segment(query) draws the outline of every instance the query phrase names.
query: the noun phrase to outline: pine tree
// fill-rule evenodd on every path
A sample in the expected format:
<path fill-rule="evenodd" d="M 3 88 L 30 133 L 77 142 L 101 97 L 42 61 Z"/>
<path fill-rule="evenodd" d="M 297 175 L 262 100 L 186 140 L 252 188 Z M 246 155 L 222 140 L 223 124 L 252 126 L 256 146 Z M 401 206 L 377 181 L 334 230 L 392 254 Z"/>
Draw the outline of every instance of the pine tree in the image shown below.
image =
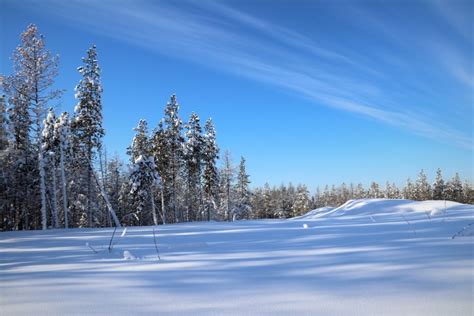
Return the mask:
<path fill-rule="evenodd" d="M 173 94 L 170 99 L 165 108 L 165 133 L 167 148 L 166 156 L 168 159 L 168 164 L 170 175 L 170 207 L 173 212 L 173 218 L 174 222 L 179 222 L 182 218 L 178 212 L 180 211 L 178 196 L 181 190 L 180 175 L 183 164 L 183 146 L 184 140 L 182 134 L 182 122 L 179 116 L 179 105 L 175 95 Z"/>
<path fill-rule="evenodd" d="M 403 198 L 405 199 L 414 200 L 416 199 L 415 188 L 413 184 L 412 183 L 410 178 L 408 178 L 405 186 L 403 190 Z"/>
<path fill-rule="evenodd" d="M 129 157 L 132 164 L 141 156 L 148 157 L 151 155 L 152 149 L 151 143 L 148 136 L 148 125 L 146 120 L 141 119 L 136 127 L 133 129 L 136 133 L 132 141 L 132 143 L 127 149 L 127 155 L 131 156 Z"/>
<path fill-rule="evenodd" d="M 241 157 L 237 179 L 237 183 L 235 191 L 237 196 L 236 201 L 234 216 L 238 219 L 246 218 L 249 219 L 252 211 L 251 200 L 251 193 L 249 187 L 250 181 L 249 176 L 246 171 L 245 161 L 246 163 L 245 157 Z"/>
<path fill-rule="evenodd" d="M 200 120 L 196 113 L 192 113 L 188 123 L 186 126 L 186 140 L 184 154 L 186 169 L 186 196 L 187 203 L 186 220 L 197 220 L 197 214 L 201 214 L 202 200 L 202 186 L 201 181 L 203 160 L 204 156 L 204 139 L 202 135 L 202 129 L 200 125 Z"/>
<path fill-rule="evenodd" d="M 50 108 L 47 115 L 43 125 L 44 126 L 42 134 L 42 150 L 45 155 L 44 161 L 45 165 L 45 171 L 49 171 L 49 177 L 45 176 L 45 180 L 49 178 L 50 186 L 47 186 L 46 190 L 49 192 L 51 213 L 52 217 L 52 225 L 55 229 L 59 227 L 59 220 L 57 208 L 57 186 L 56 171 L 57 149 L 59 144 L 55 136 L 55 129 L 56 117 L 54 112 L 52 108 Z"/>
<path fill-rule="evenodd" d="M 220 185 L 219 192 L 220 190 L 220 207 L 219 209 L 220 213 L 220 217 L 224 220 L 228 221 L 232 220 L 232 216 L 231 212 L 234 206 L 234 194 L 233 190 L 234 174 L 234 167 L 232 161 L 231 155 L 229 151 L 225 151 L 223 159 L 223 165 L 219 173 Z"/>
<path fill-rule="evenodd" d="M 435 181 L 433 184 L 433 190 L 432 195 L 434 200 L 444 200 L 445 198 L 445 194 L 446 186 L 443 179 L 442 172 L 440 168 L 439 169 L 438 167 Z"/>
<path fill-rule="evenodd" d="M 155 205 L 153 194 L 153 188 L 160 185 L 160 180 L 156 168 L 153 157 L 140 156 L 134 161 L 132 172 L 130 177 L 131 187 L 130 194 L 134 195 L 138 201 L 137 216 L 139 220 L 139 225 L 148 224 L 148 223 L 144 217 L 143 210 L 145 207 L 146 203 L 150 202 L 151 206 L 151 212 L 154 225 L 158 225 L 158 220 Z"/>
<path fill-rule="evenodd" d="M 463 199 L 462 203 L 469 204 L 474 204 L 474 189 L 472 185 L 466 180 L 463 185 Z"/>
<path fill-rule="evenodd" d="M 51 56 L 51 53 L 46 49 L 44 39 L 35 25 L 30 24 L 21 36 L 21 43 L 17 48 L 13 55 L 13 63 L 14 75 L 6 78 L 2 84 L 4 89 L 19 107 L 15 113 L 22 117 L 17 117 L 16 121 L 23 121 L 23 124 L 27 123 L 31 117 L 24 112 L 31 109 L 35 144 L 35 149 L 37 153 L 38 171 L 40 183 L 40 197 L 41 223 L 42 229 L 47 229 L 46 189 L 45 178 L 44 154 L 41 144 L 42 122 L 48 102 L 60 96 L 61 91 L 51 89 L 58 72 L 58 60 L 57 56 Z M 29 137 L 23 135 L 24 139 Z M 25 130 L 23 126 L 23 133 Z"/>
<path fill-rule="evenodd" d="M 274 214 L 275 205 L 273 200 L 272 198 L 272 194 L 270 186 L 268 183 L 265 183 L 263 189 L 262 193 L 263 197 L 263 203 L 261 211 L 259 215 L 257 216 L 260 218 L 272 218 Z"/>
<path fill-rule="evenodd" d="M 204 152 L 203 161 L 204 165 L 203 180 L 203 184 L 204 204 L 207 215 L 207 220 L 210 221 L 212 213 L 215 211 L 216 207 L 218 191 L 218 172 L 216 162 L 219 157 L 219 149 L 216 142 L 216 134 L 212 120 L 209 118 L 206 122 L 204 140 Z"/>
<path fill-rule="evenodd" d="M 383 196 L 383 192 L 381 191 L 379 186 L 378 183 L 374 182 L 372 182 L 369 189 L 369 193 L 368 194 L 369 198 L 382 198 Z"/>
<path fill-rule="evenodd" d="M 86 189 L 85 195 L 86 203 L 82 207 L 82 225 L 86 225 L 91 228 L 95 222 L 95 213 L 93 208 L 97 203 L 94 195 L 93 174 L 93 162 L 96 152 L 101 148 L 102 138 L 105 133 L 102 124 L 102 103 L 101 98 L 103 90 L 100 79 L 100 68 L 97 61 L 97 56 L 96 47 L 94 44 L 87 52 L 87 56 L 82 59 L 84 65 L 77 68 L 82 77 L 75 89 L 76 93 L 75 96 L 78 102 L 74 110 L 74 115 L 71 126 L 75 151 L 75 157 L 76 167 L 79 171 L 80 178 L 85 174 L 85 178 L 83 182 L 80 186 L 84 185 Z"/>
<path fill-rule="evenodd" d="M 172 178 L 169 167 L 170 161 L 168 157 L 168 147 L 166 133 L 164 129 L 164 120 L 160 120 L 160 121 L 157 127 L 153 132 L 153 135 L 151 139 L 151 148 L 153 156 L 157 166 L 157 171 L 160 177 L 161 181 L 160 191 L 161 201 L 161 207 L 163 219 L 163 225 L 168 221 L 168 215 L 166 211 L 165 199 L 165 195 L 170 197 L 170 193 Z"/>
<path fill-rule="evenodd" d="M 461 180 L 458 173 L 456 173 L 454 177 L 449 181 L 448 182 L 446 186 L 446 199 L 452 201 L 461 202 L 462 204 L 464 194 Z"/>
<path fill-rule="evenodd" d="M 69 168 L 70 164 L 71 155 L 70 138 L 70 124 L 69 115 L 67 112 L 63 112 L 57 120 L 55 124 L 54 132 L 56 140 L 59 144 L 59 148 L 61 181 L 61 186 L 64 222 L 65 228 L 69 228 L 69 221 L 68 198 L 67 187 L 66 168 Z"/>
<path fill-rule="evenodd" d="M 367 197 L 367 195 L 366 191 L 361 183 L 360 183 L 355 187 L 354 192 L 354 198 L 357 199 L 362 199 Z"/>
<path fill-rule="evenodd" d="M 299 185 L 297 188 L 296 196 L 295 201 L 293 207 L 293 216 L 297 216 L 302 215 L 308 211 L 309 209 L 309 205 L 310 201 L 309 197 L 309 193 L 306 186 L 304 185 Z"/>
<path fill-rule="evenodd" d="M 431 197 L 431 187 L 427 180 L 427 177 L 423 169 L 422 169 L 419 174 L 415 185 L 415 199 L 420 201 L 429 200 Z"/>

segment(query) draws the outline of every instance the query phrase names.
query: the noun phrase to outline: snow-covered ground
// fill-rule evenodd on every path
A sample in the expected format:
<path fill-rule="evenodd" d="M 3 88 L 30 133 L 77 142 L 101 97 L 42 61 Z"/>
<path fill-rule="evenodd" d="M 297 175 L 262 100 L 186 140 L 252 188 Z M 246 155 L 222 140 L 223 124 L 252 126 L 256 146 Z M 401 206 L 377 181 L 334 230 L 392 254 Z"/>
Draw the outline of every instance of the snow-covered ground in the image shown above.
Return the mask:
<path fill-rule="evenodd" d="M 473 232 L 474 206 L 441 201 L 416 202 L 403 200 L 357 200 L 348 202 L 341 207 L 316 210 L 296 219 L 248 221 L 228 223 L 188 223 L 156 227 L 156 234 L 161 260 L 157 258 L 152 227 L 135 227 L 117 231 L 112 252 L 107 251 L 113 229 L 79 229 L 0 233 L 0 315 L 79 315 L 90 314 L 113 315 L 147 314 L 152 315 L 182 314 L 191 315 L 447 315 L 474 315 L 474 241 Z"/>

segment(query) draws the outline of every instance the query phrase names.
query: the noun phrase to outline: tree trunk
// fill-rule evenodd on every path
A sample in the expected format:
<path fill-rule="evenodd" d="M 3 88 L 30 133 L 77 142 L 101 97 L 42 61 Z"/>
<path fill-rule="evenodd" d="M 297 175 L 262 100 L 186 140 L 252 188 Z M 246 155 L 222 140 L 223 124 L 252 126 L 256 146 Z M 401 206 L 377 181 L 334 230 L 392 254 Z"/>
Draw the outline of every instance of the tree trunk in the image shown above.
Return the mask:
<path fill-rule="evenodd" d="M 52 213 L 54 222 L 53 225 L 54 229 L 59 227 L 59 220 L 57 208 L 57 191 L 56 193 L 57 188 L 56 175 L 56 170 L 55 159 L 56 158 L 52 157 L 52 168 L 51 172 L 52 182 L 52 192 L 51 196 L 52 202 L 51 200 L 52 206 Z"/>
<path fill-rule="evenodd" d="M 161 205 L 163 217 L 163 223 L 165 226 L 166 222 L 166 216 L 164 200 L 164 194 L 163 185 L 161 188 Z"/>
<path fill-rule="evenodd" d="M 150 187 L 150 194 L 152 210 L 152 213 L 154 225 L 158 225 L 158 220 L 156 210 L 154 199 L 153 192 L 153 187 Z"/>
<path fill-rule="evenodd" d="M 62 187 L 63 208 L 65 226 L 66 229 L 70 228 L 69 227 L 68 217 L 67 198 L 67 185 L 65 171 L 64 159 L 64 155 L 63 142 L 61 142 L 60 147 L 60 163 Z"/>
<path fill-rule="evenodd" d="M 46 195 L 45 176 L 44 159 L 43 154 L 43 150 L 41 145 L 39 145 L 39 154 L 38 159 L 40 178 L 40 182 L 41 204 L 41 217 L 42 229 L 45 230 L 47 229 L 47 220 L 46 199 Z"/>

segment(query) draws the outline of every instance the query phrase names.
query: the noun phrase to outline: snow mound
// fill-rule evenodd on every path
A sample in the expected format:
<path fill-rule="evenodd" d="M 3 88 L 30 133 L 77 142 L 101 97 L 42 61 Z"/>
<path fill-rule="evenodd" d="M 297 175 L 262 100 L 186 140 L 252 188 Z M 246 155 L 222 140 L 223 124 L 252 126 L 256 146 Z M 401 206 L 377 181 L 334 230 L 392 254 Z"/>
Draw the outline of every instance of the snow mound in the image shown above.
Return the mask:
<path fill-rule="evenodd" d="M 433 200 L 425 201 L 417 201 L 398 199 L 359 199 L 355 200 L 350 200 L 337 208 L 325 207 L 310 211 L 304 215 L 294 219 L 314 219 L 322 217 L 351 215 L 366 215 L 370 217 L 374 215 L 391 214 L 425 213 L 428 217 L 435 216 L 439 216 L 444 215 L 451 210 L 461 208 L 469 208 L 473 209 L 473 206 L 450 201 L 437 201 Z"/>

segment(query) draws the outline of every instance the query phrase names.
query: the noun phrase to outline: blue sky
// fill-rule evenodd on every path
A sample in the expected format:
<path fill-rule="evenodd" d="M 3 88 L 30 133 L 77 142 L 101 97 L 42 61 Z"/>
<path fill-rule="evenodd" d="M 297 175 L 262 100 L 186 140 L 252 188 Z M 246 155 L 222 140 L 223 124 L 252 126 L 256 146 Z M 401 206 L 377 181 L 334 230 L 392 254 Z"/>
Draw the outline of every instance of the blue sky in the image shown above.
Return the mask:
<path fill-rule="evenodd" d="M 215 122 L 220 147 L 231 151 L 236 163 L 241 155 L 246 157 L 253 186 L 267 182 L 277 185 L 283 182 L 306 183 L 312 189 L 325 184 L 390 180 L 402 185 L 408 176 L 414 177 L 423 167 L 433 179 L 436 168 L 441 167 L 448 178 L 457 171 L 473 182 L 473 3 L 469 1 L 264 1 L 28 1 L 0 0 L 0 73 L 11 73 L 10 55 L 19 42 L 19 35 L 29 23 L 37 24 L 51 51 L 60 55 L 60 73 L 55 86 L 66 90 L 56 110 L 72 111 L 75 103 L 73 90 L 79 79 L 76 69 L 87 49 L 93 42 L 97 45 L 104 89 L 103 102 L 106 133 L 105 142 L 109 155 L 116 152 L 125 159 L 125 150 L 134 135 L 132 129 L 140 118 L 146 119 L 153 128 L 163 115 L 163 108 L 171 93 L 176 92 L 184 121 L 193 110 L 204 120 L 211 116 Z"/>

